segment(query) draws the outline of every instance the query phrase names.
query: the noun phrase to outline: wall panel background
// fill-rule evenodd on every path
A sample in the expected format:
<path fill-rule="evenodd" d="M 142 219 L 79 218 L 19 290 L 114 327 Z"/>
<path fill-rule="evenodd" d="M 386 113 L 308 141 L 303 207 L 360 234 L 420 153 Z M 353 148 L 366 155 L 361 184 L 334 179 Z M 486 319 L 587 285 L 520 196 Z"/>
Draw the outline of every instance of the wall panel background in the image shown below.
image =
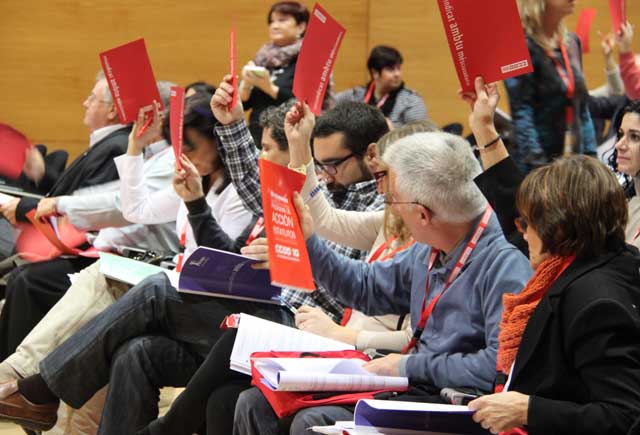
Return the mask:
<path fill-rule="evenodd" d="M 0 0 L 0 121 L 9 123 L 26 133 L 34 142 L 47 144 L 51 148 L 66 148 L 74 157 L 87 146 L 87 129 L 82 125 L 83 109 L 81 104 L 91 89 L 95 74 L 100 68 L 98 52 L 144 36 L 157 78 L 176 81 L 180 86 L 202 78 L 216 84 L 228 68 L 228 34 L 231 17 L 236 17 L 238 32 L 238 62 L 243 63 L 251 59 L 260 45 L 267 40 L 266 13 L 271 3 L 263 0 L 235 0 L 230 2 L 195 0 L 180 2 L 163 0 L 99 2 L 95 0 Z M 334 72 L 336 90 L 364 83 L 368 79 L 365 64 L 369 49 L 377 44 L 383 43 L 396 46 L 405 56 L 404 74 L 407 85 L 415 89 L 424 97 L 432 118 L 440 124 L 456 121 L 465 123 L 468 108 L 455 97 L 458 84 L 444 35 L 435 0 L 323 0 L 322 4 L 348 29 Z M 585 68 L 589 84 L 595 87 L 605 79 L 596 30 L 606 31 L 609 27 L 607 2 L 603 0 L 581 0 L 577 8 L 596 7 L 598 11 L 591 38 L 592 53 L 585 56 Z M 640 23 L 640 6 L 635 0 L 629 0 L 629 16 L 632 22 Z M 568 22 L 569 28 L 575 28 L 577 13 Z M 506 95 L 501 104 L 507 109 Z M 490 8 L 492 0 L 468 0 L 485 1 Z M 312 1 L 304 1 L 311 8 Z"/>

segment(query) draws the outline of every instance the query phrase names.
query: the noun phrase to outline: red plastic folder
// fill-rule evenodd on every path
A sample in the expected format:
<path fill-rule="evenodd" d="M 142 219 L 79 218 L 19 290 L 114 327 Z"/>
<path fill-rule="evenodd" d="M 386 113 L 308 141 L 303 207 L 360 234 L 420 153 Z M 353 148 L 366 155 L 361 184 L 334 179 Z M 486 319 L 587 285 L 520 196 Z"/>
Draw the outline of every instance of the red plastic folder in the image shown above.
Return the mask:
<path fill-rule="evenodd" d="M 621 25 L 627 21 L 626 10 L 626 0 L 609 0 L 609 7 L 613 29 L 614 33 L 619 33 Z"/>
<path fill-rule="evenodd" d="M 232 111 L 235 106 L 237 102 L 238 94 L 238 85 L 237 62 L 236 33 L 236 27 L 234 22 L 231 29 L 230 36 L 230 74 L 232 78 L 232 85 L 233 89 L 232 100 L 228 107 L 229 111 Z"/>
<path fill-rule="evenodd" d="M 597 9 L 593 8 L 589 8 L 581 11 L 578 21 L 576 29 L 576 33 L 580 40 L 582 46 L 582 50 L 585 54 L 590 52 L 589 40 L 590 30 L 594 19 L 597 13 Z"/>
<path fill-rule="evenodd" d="M 170 129 L 171 141 L 175 155 L 176 165 L 181 169 L 180 157 L 182 153 L 183 137 L 184 112 L 185 92 L 183 88 L 176 86 L 170 88 Z"/>
<path fill-rule="evenodd" d="M 531 60 L 515 0 L 493 0 L 489 2 L 474 0 L 438 0 L 439 7 L 445 31 L 458 77 L 463 91 L 470 91 L 474 89 L 474 79 L 480 75 L 488 83 L 524 74 L 533 71 Z"/>
<path fill-rule="evenodd" d="M 25 135 L 8 125 L 0 123 L 0 154 L 3 158 L 0 158 L 0 175 L 12 179 L 17 179 L 20 175 L 23 169 L 26 158 L 27 151 L 31 148 L 31 144 Z"/>
<path fill-rule="evenodd" d="M 294 77 L 293 92 L 298 100 L 307 102 L 312 112 L 316 115 L 320 115 L 324 98 L 338 52 L 346 30 L 320 6 L 316 3 L 313 9 L 298 58 Z"/>
<path fill-rule="evenodd" d="M 162 102 L 159 93 L 146 48 L 144 39 L 139 39 L 99 54 L 103 70 L 106 77 L 115 103 L 117 108 L 121 123 L 127 124 L 136 120 L 138 113 L 141 108 L 146 112 L 153 112 L 153 100 L 158 102 L 163 110 Z"/>
<path fill-rule="evenodd" d="M 268 239 L 268 243 L 271 283 L 278 286 L 294 288 L 309 291 L 315 290 L 307 249 L 293 201 L 293 193 L 301 190 L 306 178 L 303 174 L 260 158 L 260 179 L 266 231 Z"/>

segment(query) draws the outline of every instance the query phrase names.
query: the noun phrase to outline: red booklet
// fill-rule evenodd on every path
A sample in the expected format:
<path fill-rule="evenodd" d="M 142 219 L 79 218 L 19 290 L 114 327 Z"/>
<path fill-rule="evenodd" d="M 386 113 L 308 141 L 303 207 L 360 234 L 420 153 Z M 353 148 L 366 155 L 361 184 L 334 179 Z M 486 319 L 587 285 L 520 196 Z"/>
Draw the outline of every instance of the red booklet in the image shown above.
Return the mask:
<path fill-rule="evenodd" d="M 293 201 L 293 193 L 302 189 L 306 177 L 302 174 L 266 160 L 260 158 L 260 179 L 266 231 L 268 239 L 269 258 L 271 279 L 271 284 L 283 287 L 289 287 L 309 291 L 315 290 L 307 249 Z"/>
<path fill-rule="evenodd" d="M 232 100 L 228 108 L 231 112 L 235 106 L 237 102 L 238 94 L 238 85 L 237 62 L 236 35 L 236 31 L 235 22 L 233 22 L 230 34 L 230 74 L 232 78 L 232 82 L 233 90 Z"/>
<path fill-rule="evenodd" d="M 316 115 L 320 115 L 324 98 L 338 52 L 346 30 L 323 9 L 317 2 L 313 9 L 298 58 L 294 75 L 293 92 L 298 100 L 307 102 L 312 112 Z"/>
<path fill-rule="evenodd" d="M 475 0 L 438 0 L 442 20 L 457 74 L 463 91 L 473 91 L 475 77 L 481 76 L 489 83 L 524 74 L 533 71 L 531 60 L 517 7 L 516 0 L 493 0 L 489 3 Z"/>
<path fill-rule="evenodd" d="M 590 30 L 594 19 L 597 13 L 597 9 L 593 8 L 588 8 L 582 10 L 579 17 L 576 29 L 576 33 L 581 42 L 582 50 L 585 54 L 590 52 L 589 40 Z"/>
<path fill-rule="evenodd" d="M 70 255 L 87 257 L 92 258 L 98 258 L 99 252 L 93 248 L 86 251 L 82 251 L 74 247 L 81 245 L 86 242 L 86 233 L 78 230 L 64 218 L 60 218 L 52 217 L 41 220 L 35 219 L 36 210 L 31 210 L 26 216 L 32 225 L 21 225 L 21 232 L 16 242 L 16 251 L 24 258 L 34 262 L 47 260 L 55 258 L 61 255 Z"/>
<path fill-rule="evenodd" d="M 185 93 L 184 89 L 178 86 L 175 86 L 170 88 L 170 129 L 171 141 L 175 156 L 176 164 L 178 168 L 181 168 L 180 157 L 182 153 L 184 114 L 184 109 Z"/>
<path fill-rule="evenodd" d="M 31 148 L 31 144 L 25 135 L 8 125 L 0 123 L 0 154 L 3 158 L 0 158 L 0 176 L 6 177 L 12 179 L 17 179 L 20 175 L 23 169 L 26 158 L 27 152 Z"/>
<path fill-rule="evenodd" d="M 135 121 L 141 108 L 146 112 L 153 112 L 153 100 L 158 102 L 163 110 L 162 102 L 159 93 L 146 48 L 144 39 L 139 39 L 99 54 L 103 70 L 108 82 L 122 124 L 127 124 Z"/>
<path fill-rule="evenodd" d="M 621 25 L 627 21 L 626 6 L 626 0 L 609 0 L 609 7 L 612 23 L 614 33 L 619 33 Z"/>

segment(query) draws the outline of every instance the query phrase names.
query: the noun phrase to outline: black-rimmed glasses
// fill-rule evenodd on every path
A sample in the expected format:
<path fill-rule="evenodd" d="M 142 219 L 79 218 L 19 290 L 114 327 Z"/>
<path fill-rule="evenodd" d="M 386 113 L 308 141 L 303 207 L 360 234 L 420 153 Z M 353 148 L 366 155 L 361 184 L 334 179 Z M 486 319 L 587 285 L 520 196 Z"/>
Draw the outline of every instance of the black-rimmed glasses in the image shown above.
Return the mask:
<path fill-rule="evenodd" d="M 316 167 L 331 176 L 333 176 L 337 174 L 339 166 L 349 159 L 356 155 L 352 153 L 342 158 L 328 162 L 320 162 L 314 159 L 314 163 Z"/>

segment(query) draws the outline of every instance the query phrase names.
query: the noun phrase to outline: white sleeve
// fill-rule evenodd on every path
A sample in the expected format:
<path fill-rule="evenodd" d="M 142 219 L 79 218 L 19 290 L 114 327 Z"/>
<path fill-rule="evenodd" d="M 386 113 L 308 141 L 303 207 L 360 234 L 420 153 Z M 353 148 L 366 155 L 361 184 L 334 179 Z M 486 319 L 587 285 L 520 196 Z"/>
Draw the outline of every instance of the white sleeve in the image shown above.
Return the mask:
<path fill-rule="evenodd" d="M 356 249 L 367 251 L 373 246 L 380 230 L 384 223 L 384 211 L 348 211 L 334 208 L 329 203 L 323 192 L 317 190 L 318 182 L 313 162 L 307 163 L 305 184 L 302 190 L 302 195 L 310 209 L 313 219 L 315 232 L 321 237 L 330 241 Z"/>
<path fill-rule="evenodd" d="M 125 154 L 114 158 L 120 179 L 120 191 L 122 212 L 125 219 L 133 223 L 149 225 L 166 223 L 175 221 L 182 200 L 175 192 L 171 185 L 162 190 L 150 193 L 145 181 L 142 155 L 136 156 L 130 156 Z"/>
<path fill-rule="evenodd" d="M 77 228 L 86 231 L 98 230 L 109 227 L 119 227 L 131 224 L 123 216 L 118 203 L 119 192 L 116 191 L 87 195 L 87 194 L 68 196 L 62 196 L 57 199 L 57 209 L 59 213 L 66 215 L 71 223 Z"/>

